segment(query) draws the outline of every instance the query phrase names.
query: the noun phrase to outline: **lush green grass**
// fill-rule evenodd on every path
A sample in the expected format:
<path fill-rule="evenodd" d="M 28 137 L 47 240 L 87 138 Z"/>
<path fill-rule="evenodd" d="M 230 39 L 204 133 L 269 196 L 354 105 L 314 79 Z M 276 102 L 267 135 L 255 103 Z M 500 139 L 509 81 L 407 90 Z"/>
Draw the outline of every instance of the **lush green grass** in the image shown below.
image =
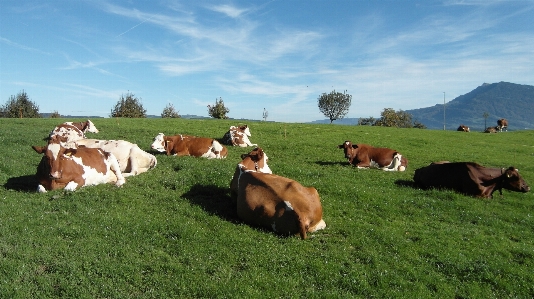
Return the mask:
<path fill-rule="evenodd" d="M 41 157 L 31 149 L 30 145 L 44 145 L 42 139 L 61 119 L 0 119 L 0 298 L 160 298 L 183 297 L 228 298 L 325 297 L 388 298 L 534 298 L 534 195 L 506 191 L 490 200 L 472 198 L 449 191 L 419 190 L 411 185 L 414 170 L 436 160 L 473 161 L 492 167 L 516 166 L 527 182 L 534 184 L 534 131 L 521 131 L 492 134 L 350 126 L 251 122 L 252 140 L 266 150 L 273 172 L 317 188 L 321 196 L 327 228 L 304 241 L 297 237 L 283 237 L 243 224 L 237 219 L 228 188 L 236 163 L 247 149 L 229 147 L 229 157 L 223 161 L 158 155 L 158 167 L 144 174 L 128 178 L 122 189 L 108 184 L 84 188 L 75 192 L 56 191 L 43 194 L 36 193 L 33 175 Z M 129 140 L 147 151 L 156 133 L 183 133 L 219 138 L 235 121 L 164 119 L 94 119 L 100 134 L 88 134 L 90 138 Z M 346 140 L 394 148 L 409 158 L 408 171 L 401 173 L 354 169 L 347 165 L 337 145 Z"/>

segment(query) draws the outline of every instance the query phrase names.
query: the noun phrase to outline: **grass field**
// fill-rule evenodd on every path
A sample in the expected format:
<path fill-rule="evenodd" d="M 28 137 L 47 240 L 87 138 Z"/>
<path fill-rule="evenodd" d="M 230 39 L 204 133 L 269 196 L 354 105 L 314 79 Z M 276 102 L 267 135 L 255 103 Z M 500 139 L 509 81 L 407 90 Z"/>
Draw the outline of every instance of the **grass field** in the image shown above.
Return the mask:
<path fill-rule="evenodd" d="M 55 125 L 68 119 L 0 119 L 0 298 L 396 298 L 534 298 L 534 194 L 506 191 L 490 200 L 473 198 L 449 191 L 421 190 L 411 185 L 414 170 L 436 160 L 473 161 L 489 167 L 517 167 L 527 183 L 534 184 L 534 131 L 518 131 L 495 134 L 353 126 L 250 122 L 253 143 L 258 143 L 267 153 L 273 173 L 294 179 L 306 186 L 315 186 L 321 196 L 327 228 L 302 241 L 298 236 L 284 237 L 239 222 L 230 197 L 229 184 L 240 155 L 251 150 L 231 147 L 226 160 L 210 160 L 157 154 L 158 166 L 146 173 L 128 179 L 122 188 L 106 185 L 83 188 L 74 192 L 56 191 L 40 194 L 35 192 L 36 184 L 33 176 L 41 157 L 31 149 L 31 145 L 45 145 L 43 139 Z M 93 119 L 100 134 L 87 133 L 89 138 L 129 140 L 148 151 L 153 138 L 160 132 L 170 135 L 180 133 L 219 138 L 238 121 L 166 119 Z M 348 166 L 338 145 L 345 140 L 396 149 L 409 159 L 408 170 L 402 173 L 358 169 Z"/>

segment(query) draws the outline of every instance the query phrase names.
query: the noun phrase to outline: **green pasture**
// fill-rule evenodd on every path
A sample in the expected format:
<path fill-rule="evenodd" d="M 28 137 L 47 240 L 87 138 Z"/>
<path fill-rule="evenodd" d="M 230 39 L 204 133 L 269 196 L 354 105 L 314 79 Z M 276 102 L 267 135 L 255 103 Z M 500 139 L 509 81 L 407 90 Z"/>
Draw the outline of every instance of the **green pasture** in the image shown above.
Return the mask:
<path fill-rule="evenodd" d="M 35 170 L 41 158 L 30 146 L 46 144 L 43 139 L 57 123 L 74 119 L 0 119 L 0 298 L 390 298 L 534 298 L 534 194 L 503 191 L 503 197 L 496 193 L 493 199 L 478 199 L 448 191 L 416 189 L 412 184 L 413 171 L 434 161 L 474 161 L 489 167 L 515 166 L 530 185 L 534 185 L 534 131 L 518 131 L 493 134 L 374 127 L 262 122 L 249 122 L 252 143 L 258 143 L 266 152 L 273 172 L 316 188 L 321 196 L 327 228 L 303 240 L 296 236 L 285 237 L 241 223 L 230 198 L 229 184 L 240 155 L 251 149 L 230 147 L 228 159 L 220 160 L 158 155 L 158 166 L 146 173 L 128 179 L 122 188 L 109 185 L 86 187 L 74 192 L 55 191 L 42 194 L 36 193 Z M 217 138 L 222 137 L 230 125 L 239 124 L 238 120 L 132 119 L 92 119 L 101 133 L 88 133 L 89 138 L 129 140 L 148 152 L 153 138 L 160 132 L 170 135 L 180 133 Z M 396 149 L 409 159 L 408 170 L 402 173 L 357 169 L 348 165 L 337 146 L 346 140 Z"/>

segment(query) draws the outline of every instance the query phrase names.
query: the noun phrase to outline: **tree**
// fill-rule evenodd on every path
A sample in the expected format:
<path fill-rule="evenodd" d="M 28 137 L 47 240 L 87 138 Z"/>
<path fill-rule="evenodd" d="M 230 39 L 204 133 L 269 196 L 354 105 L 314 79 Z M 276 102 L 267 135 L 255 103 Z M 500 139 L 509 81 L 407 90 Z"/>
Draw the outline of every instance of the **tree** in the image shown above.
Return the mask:
<path fill-rule="evenodd" d="M 318 105 L 319 109 L 324 115 L 330 119 L 331 124 L 334 120 L 341 119 L 348 113 L 349 108 L 351 104 L 352 95 L 348 94 L 344 91 L 343 93 L 337 92 L 335 90 L 328 94 L 324 93 L 318 97 Z"/>
<path fill-rule="evenodd" d="M 373 117 L 365 118 L 360 118 L 357 125 L 364 125 L 381 126 L 403 128 L 415 128 L 426 129 L 425 125 L 417 121 L 412 121 L 412 115 L 402 110 L 396 111 L 391 108 L 385 108 L 381 113 L 381 119 L 374 119 Z"/>
<path fill-rule="evenodd" d="M 208 105 L 208 112 L 211 117 L 221 119 L 225 119 L 229 118 L 226 115 L 230 110 L 224 106 L 224 103 L 221 97 L 220 97 L 218 101 L 217 98 L 214 106 Z"/>
<path fill-rule="evenodd" d="M 164 118 L 180 118 L 179 111 L 176 111 L 173 105 L 174 104 L 169 103 L 163 110 L 161 114 L 161 117 Z"/>
<path fill-rule="evenodd" d="M 40 118 L 41 116 L 39 113 L 39 107 L 33 102 L 29 98 L 26 92 L 23 90 L 15 96 L 12 95 L 6 103 L 1 109 L 2 117 L 11 118 Z"/>
<path fill-rule="evenodd" d="M 138 118 L 146 118 L 146 109 L 144 109 L 139 98 L 135 97 L 133 93 L 128 92 L 125 97 L 123 94 L 120 99 L 115 106 L 111 111 L 111 117 L 115 117 Z"/>
<path fill-rule="evenodd" d="M 61 116 L 57 110 L 54 111 L 54 112 L 50 114 L 50 118 L 61 118 Z"/>

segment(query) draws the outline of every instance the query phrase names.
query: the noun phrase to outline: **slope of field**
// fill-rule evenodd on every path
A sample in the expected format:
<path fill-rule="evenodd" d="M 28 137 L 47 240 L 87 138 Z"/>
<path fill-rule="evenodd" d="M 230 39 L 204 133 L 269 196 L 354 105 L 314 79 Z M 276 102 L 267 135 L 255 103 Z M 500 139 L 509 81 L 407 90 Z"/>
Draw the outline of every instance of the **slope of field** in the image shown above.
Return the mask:
<path fill-rule="evenodd" d="M 35 193 L 34 173 L 41 158 L 30 146 L 46 144 L 42 140 L 61 119 L 0 119 L 0 298 L 278 298 L 322 298 L 326 297 L 353 298 L 534 298 L 534 194 L 506 191 L 490 200 L 473 198 L 449 191 L 416 189 L 411 184 L 415 169 L 436 160 L 473 161 L 492 167 L 516 166 L 527 182 L 534 184 L 534 131 L 518 131 L 495 134 L 356 126 L 251 122 L 252 142 L 260 145 L 270 157 L 269 164 L 274 173 L 291 178 L 318 189 L 323 205 L 327 228 L 302 241 L 298 236 L 283 237 L 242 223 L 237 217 L 229 192 L 229 184 L 240 155 L 251 150 L 231 147 L 226 160 L 212 160 L 156 154 L 159 163 L 154 170 L 129 179 L 121 189 L 111 185 L 88 187 L 74 192 L 56 191 L 43 194 Z M 220 120 L 150 119 L 99 119 L 94 121 L 100 134 L 87 133 L 89 138 L 129 140 L 148 151 L 153 138 L 160 132 L 170 135 L 178 133 L 220 138 L 235 121 Z M 338 145 L 345 140 L 396 149 L 409 159 L 407 172 L 397 173 L 358 169 L 348 166 Z"/>

